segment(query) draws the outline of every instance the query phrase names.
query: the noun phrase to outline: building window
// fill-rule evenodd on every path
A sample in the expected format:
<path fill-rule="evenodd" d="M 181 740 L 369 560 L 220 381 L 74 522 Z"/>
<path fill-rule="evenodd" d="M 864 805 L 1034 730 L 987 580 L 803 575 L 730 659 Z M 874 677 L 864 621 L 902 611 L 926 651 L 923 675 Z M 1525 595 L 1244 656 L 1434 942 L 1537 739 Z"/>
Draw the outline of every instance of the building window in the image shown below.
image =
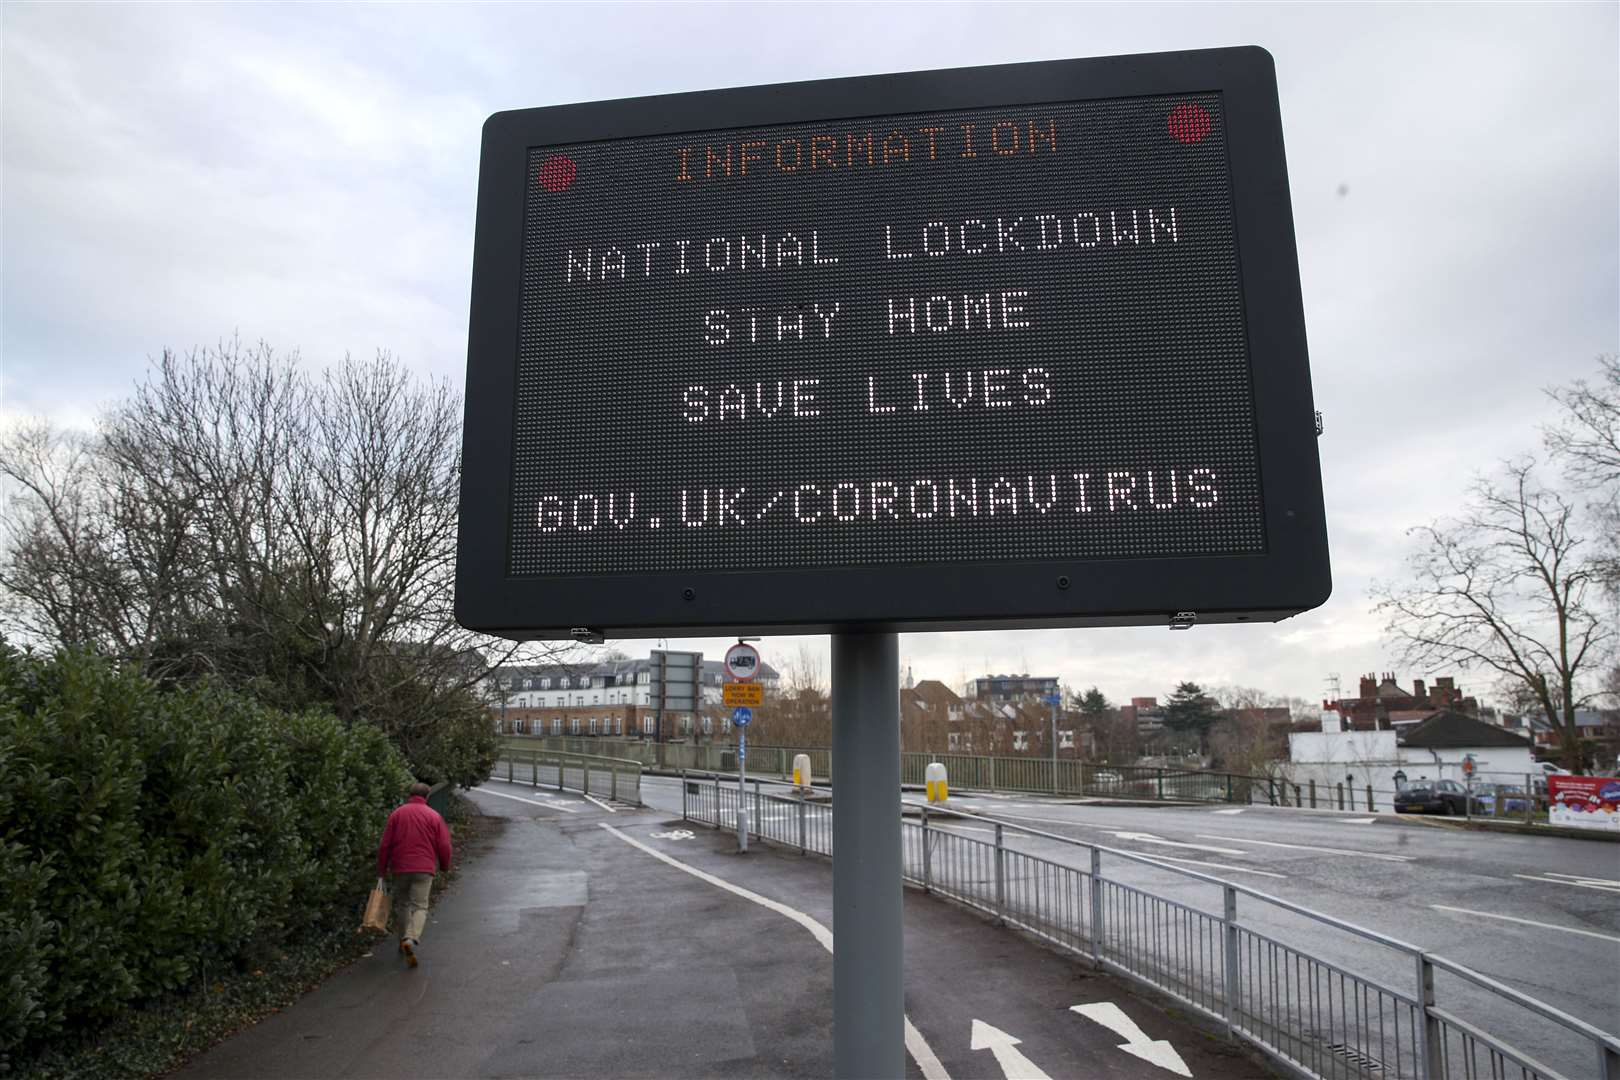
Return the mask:
<path fill-rule="evenodd" d="M 539 681 L 540 685 L 540 689 L 545 690 L 551 688 L 551 679 L 548 677 L 542 677 Z"/>
<path fill-rule="evenodd" d="M 652 715 L 643 716 L 642 723 L 642 728 L 643 734 L 652 735 L 655 731 L 655 719 Z"/>
<path fill-rule="evenodd" d="M 601 703 L 601 694 L 591 694 L 591 701 L 592 705 Z"/>
<path fill-rule="evenodd" d="M 637 673 L 637 684 L 645 686 L 650 684 L 650 673 L 645 671 Z"/>
<path fill-rule="evenodd" d="M 578 736 L 580 734 L 581 722 L 579 716 L 571 718 L 570 726 L 571 734 Z"/>
<path fill-rule="evenodd" d="M 563 721 L 561 717 L 554 717 L 552 725 L 552 731 L 554 735 L 561 735 L 563 730 Z"/>
<path fill-rule="evenodd" d="M 597 718 L 593 717 L 589 719 L 589 734 L 593 736 L 598 735 L 598 722 Z"/>

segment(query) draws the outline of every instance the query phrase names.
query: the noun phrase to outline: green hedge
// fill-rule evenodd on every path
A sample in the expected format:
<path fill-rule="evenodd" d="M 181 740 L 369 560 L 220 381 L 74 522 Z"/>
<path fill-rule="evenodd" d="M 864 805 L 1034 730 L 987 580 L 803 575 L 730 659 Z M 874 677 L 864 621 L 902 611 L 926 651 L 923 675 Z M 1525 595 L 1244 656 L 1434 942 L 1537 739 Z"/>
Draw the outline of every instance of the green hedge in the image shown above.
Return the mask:
<path fill-rule="evenodd" d="M 412 779 L 398 751 L 369 724 L 347 727 L 330 715 L 281 713 L 215 686 L 167 690 L 98 658 L 72 653 L 37 659 L 0 645 L 0 957 L 0 1072 L 35 1041 L 83 1029 L 127 1006 L 243 962 L 336 903 L 358 904 L 374 874 L 375 847 L 382 825 Z"/>

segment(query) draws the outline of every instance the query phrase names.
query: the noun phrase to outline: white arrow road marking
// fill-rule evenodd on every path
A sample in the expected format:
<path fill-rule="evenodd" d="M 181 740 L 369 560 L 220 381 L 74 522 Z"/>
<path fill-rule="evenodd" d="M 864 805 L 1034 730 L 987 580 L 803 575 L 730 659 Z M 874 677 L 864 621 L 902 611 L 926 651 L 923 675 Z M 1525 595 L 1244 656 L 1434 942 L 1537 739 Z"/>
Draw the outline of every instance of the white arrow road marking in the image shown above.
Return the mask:
<path fill-rule="evenodd" d="M 1250 844 L 1311 851 L 1396 862 L 1407 862 L 1414 861 L 1414 857 L 1335 848 L 1223 836 L 1208 834 L 1198 834 L 1201 838 L 1222 840 L 1235 843 Z"/>
<path fill-rule="evenodd" d="M 690 830 L 682 829 L 676 829 L 665 832 L 657 832 L 648 834 L 653 838 L 675 840 L 695 839 L 695 833 Z"/>
<path fill-rule="evenodd" d="M 1116 1005 L 1111 1002 L 1071 1005 L 1071 1010 L 1113 1031 L 1128 1040 L 1118 1048 L 1156 1066 L 1190 1079 L 1192 1074 L 1175 1049 L 1167 1040 L 1153 1040 L 1144 1032 Z"/>
<path fill-rule="evenodd" d="M 1610 882 L 1605 879 L 1578 879 L 1565 875 L 1556 876 L 1542 875 L 1530 875 L 1515 873 L 1514 876 L 1521 879 L 1567 886 L 1574 886 L 1594 889 L 1613 893 L 1620 892 L 1620 884 Z"/>
<path fill-rule="evenodd" d="M 1434 909 L 1511 922 L 1591 937 L 1620 943 L 1620 937 L 1606 934 L 1516 917 L 1435 904 L 1429 906 Z"/>
<path fill-rule="evenodd" d="M 1241 856 L 1249 854 L 1243 850 L 1169 841 L 1149 833 L 1127 832 L 1113 832 L 1112 835 L 1119 839 L 1209 852 L 1221 854 Z"/>
<path fill-rule="evenodd" d="M 643 843 L 605 822 L 598 822 L 599 826 L 615 837 L 667 864 L 714 886 L 739 896 L 787 918 L 803 927 L 831 954 L 834 949 L 833 931 L 808 914 L 749 890 L 692 866 Z M 950 1076 L 922 1034 L 908 1016 L 904 1016 L 904 1039 L 906 1048 L 926 1080 L 951 1080 Z"/>
<path fill-rule="evenodd" d="M 1248 808 L 1234 808 L 1230 809 L 1224 809 L 1212 811 L 1216 814 L 1227 815 L 1235 815 L 1243 813 Z"/>
<path fill-rule="evenodd" d="M 1020 1040 L 995 1027 L 974 1018 L 971 1030 L 971 1049 L 975 1051 L 991 1049 L 1007 1080 L 1052 1080 L 1049 1076 L 1028 1059 L 1022 1052 L 1016 1049 Z"/>

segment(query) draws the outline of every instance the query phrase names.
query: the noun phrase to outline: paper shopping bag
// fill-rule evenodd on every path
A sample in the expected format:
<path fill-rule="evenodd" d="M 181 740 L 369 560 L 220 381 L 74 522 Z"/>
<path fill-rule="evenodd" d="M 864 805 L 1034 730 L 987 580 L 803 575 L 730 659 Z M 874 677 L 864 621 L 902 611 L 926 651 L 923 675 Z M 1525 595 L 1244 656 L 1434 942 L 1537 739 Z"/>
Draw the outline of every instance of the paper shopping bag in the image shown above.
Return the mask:
<path fill-rule="evenodd" d="M 384 880 L 379 878 L 375 887 L 370 893 L 366 906 L 361 929 L 386 932 L 391 908 L 391 898 L 384 885 Z"/>

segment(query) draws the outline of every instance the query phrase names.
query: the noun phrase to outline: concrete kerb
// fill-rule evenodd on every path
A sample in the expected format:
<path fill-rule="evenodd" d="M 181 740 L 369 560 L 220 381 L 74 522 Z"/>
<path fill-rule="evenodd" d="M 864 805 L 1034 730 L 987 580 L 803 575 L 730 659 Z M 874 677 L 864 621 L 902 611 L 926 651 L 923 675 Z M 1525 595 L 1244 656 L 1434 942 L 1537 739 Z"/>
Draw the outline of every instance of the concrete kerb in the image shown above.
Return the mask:
<path fill-rule="evenodd" d="M 1620 832 L 1582 829 L 1567 826 L 1534 824 L 1515 822 L 1408 814 L 1380 816 L 1391 823 L 1406 826 L 1426 827 L 1458 831 L 1489 832 L 1523 836 L 1597 841 L 1620 843 Z"/>

